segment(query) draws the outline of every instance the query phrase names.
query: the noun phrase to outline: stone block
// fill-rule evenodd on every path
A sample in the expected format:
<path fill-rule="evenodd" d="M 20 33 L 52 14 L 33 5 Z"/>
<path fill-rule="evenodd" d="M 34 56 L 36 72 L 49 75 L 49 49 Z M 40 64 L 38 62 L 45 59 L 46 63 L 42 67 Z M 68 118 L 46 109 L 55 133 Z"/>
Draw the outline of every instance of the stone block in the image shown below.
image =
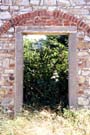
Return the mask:
<path fill-rule="evenodd" d="M 49 6 L 48 9 L 50 11 L 52 11 L 57 10 L 56 6 Z"/>
<path fill-rule="evenodd" d="M 90 68 L 90 58 L 88 58 L 86 64 L 86 68 Z"/>
<path fill-rule="evenodd" d="M 5 5 L 12 5 L 12 0 L 2 0 L 2 3 Z"/>
<path fill-rule="evenodd" d="M 9 43 L 9 47 L 7 48 L 11 49 L 15 49 L 15 43 Z"/>
<path fill-rule="evenodd" d="M 10 64 L 15 64 L 15 59 L 10 59 Z"/>
<path fill-rule="evenodd" d="M 85 91 L 84 89 L 84 93 L 86 96 L 90 96 L 90 89 L 86 89 Z"/>
<path fill-rule="evenodd" d="M 32 11 L 32 8 L 30 6 L 29 8 L 21 9 L 19 12 L 19 14 L 24 14 Z"/>
<path fill-rule="evenodd" d="M 80 67 L 81 69 L 86 67 L 86 63 L 87 59 L 82 58 L 84 59 L 79 59 L 78 62 L 79 69 Z"/>
<path fill-rule="evenodd" d="M 3 12 L 0 12 L 0 19 L 3 20 L 11 19 L 11 14 L 7 11 Z"/>
<path fill-rule="evenodd" d="M 16 5 L 22 5 L 26 6 L 29 5 L 29 0 L 20 0 L 20 3 L 19 1 L 15 2 L 18 4 Z"/>
<path fill-rule="evenodd" d="M 0 73 L 3 73 L 3 67 L 1 65 L 0 69 Z"/>
<path fill-rule="evenodd" d="M 81 75 L 82 74 L 82 70 L 78 68 L 78 75 Z"/>
<path fill-rule="evenodd" d="M 15 71 L 12 69 L 5 69 L 4 73 L 9 74 L 14 74 Z"/>
<path fill-rule="evenodd" d="M 19 6 L 10 6 L 10 11 L 15 11 L 13 12 L 18 11 L 19 11 Z"/>
<path fill-rule="evenodd" d="M 1 11 L 8 11 L 9 7 L 10 6 L 0 6 Z"/>
<path fill-rule="evenodd" d="M 82 40 L 84 41 L 79 41 L 77 45 L 77 48 L 80 49 L 86 50 L 90 48 L 90 44 L 89 41 L 88 41 Z"/>
<path fill-rule="evenodd" d="M 82 97 L 78 97 L 78 105 L 87 106 L 88 106 L 90 101 L 89 100 L 87 97 L 81 96 Z"/>
<path fill-rule="evenodd" d="M 7 93 L 7 89 L 0 89 L 0 95 L 5 95 Z"/>
<path fill-rule="evenodd" d="M 62 6 L 70 6 L 70 2 L 67 0 L 57 0 L 57 5 Z"/>
<path fill-rule="evenodd" d="M 56 0 L 44 0 L 44 5 L 56 5 Z"/>
<path fill-rule="evenodd" d="M 1 103 L 1 106 L 5 109 L 7 110 L 8 108 L 8 106 L 13 105 L 14 105 L 14 99 L 10 97 L 7 97 L 3 98 L 3 99 Z"/>
<path fill-rule="evenodd" d="M 80 57 L 85 57 L 89 56 L 88 52 L 86 51 L 79 51 L 77 55 Z"/>
<path fill-rule="evenodd" d="M 7 58 L 3 60 L 3 68 L 9 68 L 9 59 Z"/>
<path fill-rule="evenodd" d="M 84 42 L 85 41 L 90 43 L 90 37 L 89 36 L 85 36 L 84 38 Z"/>
<path fill-rule="evenodd" d="M 78 79 L 79 83 L 80 84 L 84 84 L 85 80 L 85 77 L 81 76 L 80 75 Z"/>
<path fill-rule="evenodd" d="M 89 10 L 87 9 L 75 8 L 71 8 L 67 10 L 69 11 L 67 12 L 72 13 L 76 15 L 88 15 L 89 14 Z"/>
<path fill-rule="evenodd" d="M 40 0 L 31 0 L 30 3 L 30 4 L 35 5 L 39 5 L 40 4 Z"/>
<path fill-rule="evenodd" d="M 85 76 L 89 76 L 90 74 L 90 70 L 86 69 L 88 70 L 82 70 L 82 75 Z"/>
<path fill-rule="evenodd" d="M 78 32 L 77 33 L 77 37 L 82 40 L 83 38 L 84 40 L 85 34 L 85 33 L 81 31 L 80 31 Z"/>
<path fill-rule="evenodd" d="M 3 49 L 9 49 L 9 47 L 8 43 L 3 43 Z"/>
<path fill-rule="evenodd" d="M 71 5 L 75 6 L 76 5 L 82 5 L 86 4 L 85 0 L 70 0 L 71 4 Z"/>
<path fill-rule="evenodd" d="M 14 33 L 14 28 L 13 27 L 9 29 L 8 32 L 10 33 Z"/>

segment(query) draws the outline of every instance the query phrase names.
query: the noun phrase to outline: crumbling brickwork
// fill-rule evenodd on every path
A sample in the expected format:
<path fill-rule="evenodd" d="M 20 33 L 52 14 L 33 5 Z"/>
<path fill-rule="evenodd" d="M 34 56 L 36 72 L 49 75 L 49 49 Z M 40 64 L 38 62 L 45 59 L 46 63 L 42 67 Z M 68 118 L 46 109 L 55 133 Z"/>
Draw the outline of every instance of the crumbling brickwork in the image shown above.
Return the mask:
<path fill-rule="evenodd" d="M 15 98 L 15 60 L 16 56 L 15 49 L 15 44 L 16 38 L 15 40 L 16 28 L 18 26 L 76 26 L 77 28 L 77 70 L 78 68 L 77 77 L 77 86 L 78 84 L 77 93 L 77 97 L 78 107 L 83 107 L 90 108 L 90 1 L 88 0 L 0 0 L 0 101 L 1 105 L 6 111 L 10 112 L 14 112 Z"/>

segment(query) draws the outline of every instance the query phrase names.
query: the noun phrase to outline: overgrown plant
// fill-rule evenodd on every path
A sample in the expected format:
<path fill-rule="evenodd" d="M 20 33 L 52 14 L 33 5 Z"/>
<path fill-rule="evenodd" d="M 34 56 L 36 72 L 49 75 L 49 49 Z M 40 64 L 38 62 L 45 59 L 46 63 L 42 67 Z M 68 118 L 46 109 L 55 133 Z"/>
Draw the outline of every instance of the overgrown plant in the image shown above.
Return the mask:
<path fill-rule="evenodd" d="M 32 42 L 27 39 L 24 40 L 24 103 L 38 109 L 44 107 L 49 107 L 53 109 L 57 108 L 59 106 L 66 107 L 68 104 L 68 47 L 67 42 L 68 38 L 63 36 L 58 36 L 50 35 L 48 36 L 47 36 L 46 40 L 43 40 L 43 39 L 37 42 Z M 40 42 L 41 42 L 41 46 L 37 44 Z M 61 44 L 60 42 L 61 40 Z"/>

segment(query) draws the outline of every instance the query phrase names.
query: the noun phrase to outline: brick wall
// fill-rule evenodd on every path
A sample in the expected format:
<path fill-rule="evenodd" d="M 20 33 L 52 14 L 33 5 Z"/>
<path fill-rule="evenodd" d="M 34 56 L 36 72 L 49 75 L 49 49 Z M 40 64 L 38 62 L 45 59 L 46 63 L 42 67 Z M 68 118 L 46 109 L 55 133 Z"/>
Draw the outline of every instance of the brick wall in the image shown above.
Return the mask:
<path fill-rule="evenodd" d="M 31 25 L 35 26 L 36 25 L 41 26 L 39 25 L 48 26 L 76 26 L 77 28 L 77 43 L 78 41 L 77 48 L 77 55 L 78 75 L 77 79 L 78 87 L 77 95 L 78 99 L 78 104 L 79 106 L 90 107 L 90 37 L 89 39 L 90 33 L 90 4 L 89 0 L 0 0 L 0 99 L 1 107 L 2 105 L 6 111 L 7 109 L 9 113 L 14 111 L 14 107 L 15 87 L 15 30 L 16 26 L 21 26 L 26 25 L 31 26 Z"/>

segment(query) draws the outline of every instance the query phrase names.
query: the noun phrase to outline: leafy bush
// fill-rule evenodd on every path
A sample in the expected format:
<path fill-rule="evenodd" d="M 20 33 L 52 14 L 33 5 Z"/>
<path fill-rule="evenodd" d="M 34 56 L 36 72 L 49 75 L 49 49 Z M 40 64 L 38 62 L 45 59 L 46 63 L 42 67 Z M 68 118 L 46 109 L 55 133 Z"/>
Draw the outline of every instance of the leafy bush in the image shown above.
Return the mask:
<path fill-rule="evenodd" d="M 33 107 L 42 108 L 40 107 L 48 106 L 51 108 L 56 108 L 56 106 L 61 105 L 62 107 L 66 107 L 68 103 L 68 52 L 67 41 L 67 37 L 64 38 L 62 42 L 66 43 L 64 44 L 60 43 L 60 40 L 61 36 L 56 36 L 50 35 L 52 36 L 47 36 L 46 40 L 40 40 L 39 43 L 40 41 L 42 45 L 38 47 L 36 46 L 38 43 L 39 42 L 33 43 L 27 39 L 24 40 L 24 103 L 29 105 Z"/>

